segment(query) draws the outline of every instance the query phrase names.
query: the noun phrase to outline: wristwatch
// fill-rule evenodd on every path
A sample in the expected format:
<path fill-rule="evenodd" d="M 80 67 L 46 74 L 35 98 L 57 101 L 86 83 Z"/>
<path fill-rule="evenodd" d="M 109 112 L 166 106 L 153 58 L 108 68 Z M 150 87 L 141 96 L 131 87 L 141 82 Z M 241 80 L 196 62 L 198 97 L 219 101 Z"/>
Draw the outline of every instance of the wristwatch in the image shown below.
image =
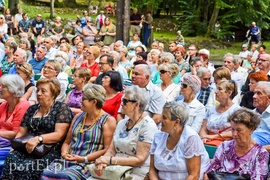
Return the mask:
<path fill-rule="evenodd" d="M 42 136 L 38 136 L 38 139 L 41 144 L 43 141 L 43 140 Z"/>

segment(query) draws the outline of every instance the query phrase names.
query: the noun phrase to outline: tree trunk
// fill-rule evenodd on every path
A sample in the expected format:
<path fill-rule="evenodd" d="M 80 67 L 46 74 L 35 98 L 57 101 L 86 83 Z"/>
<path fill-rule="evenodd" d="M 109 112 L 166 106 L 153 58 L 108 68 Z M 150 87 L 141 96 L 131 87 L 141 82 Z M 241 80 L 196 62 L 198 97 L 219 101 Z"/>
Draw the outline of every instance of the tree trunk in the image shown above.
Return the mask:
<path fill-rule="evenodd" d="M 72 4 L 76 4 L 76 0 L 64 0 L 63 3 L 64 1 L 64 5 Z"/>
<path fill-rule="evenodd" d="M 125 0 L 124 3 L 125 3 L 124 8 L 124 18 L 123 27 L 126 27 L 123 30 L 123 40 L 124 44 L 126 44 L 127 45 L 129 41 L 130 29 L 130 0 Z"/>
<path fill-rule="evenodd" d="M 116 40 L 122 40 L 123 38 L 123 18 L 124 4 L 125 0 L 119 0 L 117 1 L 116 14 Z"/>
<path fill-rule="evenodd" d="M 17 13 L 18 9 L 18 0 L 8 0 L 8 5 L 9 3 L 8 7 L 10 10 L 12 15 L 15 15 Z"/>
<path fill-rule="evenodd" d="M 206 35 L 206 37 L 210 37 L 212 33 L 212 31 L 218 16 L 220 8 L 217 4 L 217 1 L 216 4 L 215 4 L 211 18 L 209 22 L 208 29 Z"/>
<path fill-rule="evenodd" d="M 203 4 L 203 0 L 199 0 L 197 10 L 197 20 L 200 21 L 201 21 L 202 12 Z"/>
<path fill-rule="evenodd" d="M 54 17 L 54 0 L 51 0 L 50 3 L 50 18 L 53 19 Z"/>
<path fill-rule="evenodd" d="M 208 17 L 210 4 L 210 0 L 204 0 L 204 5 L 203 18 L 203 22 L 206 23 L 208 22 Z"/>

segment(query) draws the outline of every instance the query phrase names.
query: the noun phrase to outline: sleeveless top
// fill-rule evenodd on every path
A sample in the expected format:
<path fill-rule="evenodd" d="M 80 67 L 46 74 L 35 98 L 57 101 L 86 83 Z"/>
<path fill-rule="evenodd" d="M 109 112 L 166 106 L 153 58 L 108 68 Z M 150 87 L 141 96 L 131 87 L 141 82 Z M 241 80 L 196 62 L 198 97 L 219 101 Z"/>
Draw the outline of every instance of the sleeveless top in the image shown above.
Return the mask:
<path fill-rule="evenodd" d="M 105 113 L 97 120 L 91 128 L 86 131 L 81 133 L 80 130 L 82 127 L 83 120 L 86 113 L 82 111 L 77 117 L 72 127 L 71 138 L 69 154 L 76 154 L 81 156 L 85 156 L 94 152 L 104 149 L 103 127 L 106 122 L 108 117 L 109 117 L 109 114 Z M 84 130 L 90 127 L 85 125 Z"/>
<path fill-rule="evenodd" d="M 81 108 L 82 92 L 77 92 L 77 91 L 76 87 L 75 89 L 71 91 L 69 98 L 67 103 L 69 107 L 74 108 Z"/>
<path fill-rule="evenodd" d="M 30 87 L 35 86 L 31 81 L 26 87 L 25 85 L 25 94 L 27 92 Z"/>

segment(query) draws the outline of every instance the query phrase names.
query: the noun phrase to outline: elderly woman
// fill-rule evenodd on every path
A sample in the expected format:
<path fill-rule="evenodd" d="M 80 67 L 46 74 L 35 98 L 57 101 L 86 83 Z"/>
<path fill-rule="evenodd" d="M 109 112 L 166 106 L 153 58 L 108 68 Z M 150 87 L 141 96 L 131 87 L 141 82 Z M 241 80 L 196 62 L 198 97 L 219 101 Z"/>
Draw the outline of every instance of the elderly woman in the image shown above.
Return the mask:
<path fill-rule="evenodd" d="M 68 57 L 66 64 L 71 67 L 74 67 L 75 65 L 75 59 L 73 55 L 72 53 L 71 55 L 71 45 L 69 43 L 65 42 L 63 43 L 61 43 L 59 47 L 60 51 L 62 51 L 66 53 Z"/>
<path fill-rule="evenodd" d="M 71 68 L 70 67 L 67 62 L 68 62 L 68 54 L 66 52 L 59 50 L 61 51 L 57 51 L 56 55 L 55 53 L 55 57 L 54 59 L 59 62 L 62 66 L 62 71 L 58 74 L 66 74 L 63 76 L 68 75 L 68 77 L 71 77 L 73 73 Z M 59 75 L 58 76 L 59 78 Z"/>
<path fill-rule="evenodd" d="M 140 87 L 136 86 L 130 86 L 125 89 L 125 94 L 122 101 L 122 113 L 128 117 L 118 122 L 115 133 L 114 132 L 113 140 L 109 148 L 105 154 L 96 160 L 96 174 L 102 174 L 102 169 L 106 166 L 112 164 L 127 166 L 132 166 L 133 168 L 131 175 L 134 179 L 143 179 L 149 170 L 150 162 L 149 152 L 151 144 L 155 134 L 158 130 L 154 120 L 144 113 L 144 110 L 147 104 L 147 98 Z"/>
<path fill-rule="evenodd" d="M 103 41 L 105 45 L 109 46 L 110 45 L 114 42 L 115 42 L 116 30 L 116 26 L 112 23 L 110 18 L 106 16 L 105 21 L 103 25 L 100 30 L 99 35 L 103 36 L 104 37 Z"/>
<path fill-rule="evenodd" d="M 170 179 L 174 180 L 195 179 L 203 180 L 203 175 L 206 170 L 209 166 L 209 157 L 199 136 L 191 127 L 186 125 L 187 121 L 189 121 L 189 113 L 184 104 L 179 104 L 175 102 L 166 103 L 163 109 L 163 118 L 161 132 L 156 133 L 150 150 L 151 157 L 149 175 L 151 179 L 156 179 L 165 180 Z"/>
<path fill-rule="evenodd" d="M 16 150 L 10 152 L 5 161 L 4 168 L 2 174 L 2 179 L 39 179 L 42 172 L 45 167 L 55 159 L 59 159 L 61 152 L 61 142 L 66 135 L 72 119 L 72 113 L 69 107 L 64 103 L 56 101 L 56 97 L 60 94 L 60 85 L 56 79 L 51 79 L 43 78 L 38 81 L 36 85 L 37 89 L 37 97 L 38 103 L 30 107 L 26 112 L 23 118 L 21 125 L 20 130 L 16 136 L 16 138 L 20 138 L 32 132 L 35 136 L 26 142 L 26 146 L 27 153 Z M 56 144 L 54 148 L 50 152 L 44 156 L 38 159 L 34 158 L 31 154 L 36 147 L 39 143 L 48 144 Z M 15 167 L 22 167 L 20 168 L 13 168 Z"/>
<path fill-rule="evenodd" d="M 181 85 L 180 93 L 183 98 L 183 99 L 178 98 L 179 102 L 183 102 L 188 108 L 189 112 L 189 119 L 186 124 L 187 125 L 192 126 L 190 127 L 198 133 L 199 133 L 203 120 L 205 117 L 205 112 L 206 110 L 204 105 L 196 98 L 196 94 L 200 91 L 201 86 L 201 82 L 198 76 L 194 75 L 189 75 L 184 77 L 182 82 Z"/>
<path fill-rule="evenodd" d="M 230 124 L 226 121 L 227 117 L 235 111 L 241 108 L 240 107 L 239 105 L 233 103 L 232 100 L 237 94 L 237 86 L 235 82 L 231 80 L 230 81 L 226 80 L 221 80 L 217 85 L 216 92 L 215 90 L 216 99 L 219 103 L 219 105 L 208 110 L 207 112 L 200 131 L 200 135 L 204 143 L 213 145 L 217 145 L 223 141 L 232 138 L 232 134 L 230 130 Z M 211 140 L 220 140 L 216 144 L 212 144 Z"/>
<path fill-rule="evenodd" d="M 174 84 L 179 84 L 180 80 L 180 76 L 181 77 L 179 72 L 179 68 L 174 62 L 174 56 L 170 53 L 165 52 L 163 53 L 162 54 L 159 62 L 159 66 L 158 69 L 160 69 L 160 66 L 163 64 L 163 65 L 173 67 L 173 68 L 175 71 L 177 67 L 177 72 L 173 73 L 175 74 L 173 78 L 172 76 L 172 80 Z M 161 75 L 160 70 L 155 74 L 155 75 L 152 81 L 155 84 L 160 84 L 164 81 L 161 79 Z"/>
<path fill-rule="evenodd" d="M 97 62 L 95 60 L 99 57 L 100 53 L 100 49 L 98 47 L 94 46 L 85 46 L 83 51 L 84 57 L 85 62 L 81 64 L 81 67 L 84 67 L 90 69 L 92 73 L 92 76 L 89 81 L 93 83 L 96 79 L 100 72 L 99 66 Z"/>
<path fill-rule="evenodd" d="M 245 107 L 250 109 L 254 109 L 255 107 L 253 105 L 253 99 L 254 91 L 256 87 L 258 82 L 261 81 L 268 81 L 268 77 L 266 72 L 264 71 L 260 71 L 252 73 L 249 76 L 250 81 L 249 86 L 249 91 L 244 93 L 244 94 L 241 101 L 240 106 Z"/>
<path fill-rule="evenodd" d="M 31 64 L 30 64 L 26 62 L 22 63 L 24 64 L 18 65 L 16 67 L 16 71 L 18 75 L 22 78 L 25 84 L 24 91 L 24 95 L 20 98 L 23 99 L 28 100 L 32 94 L 35 87 L 35 86 L 31 81 L 32 78 L 34 74 L 33 75 L 33 70 Z"/>
<path fill-rule="evenodd" d="M 178 85 L 173 82 L 173 80 L 179 73 L 179 69 L 177 65 L 175 64 L 162 64 L 157 68 L 159 69 L 160 77 L 160 78 L 162 82 L 161 84 L 157 84 L 157 85 L 163 92 L 166 98 L 166 102 L 168 102 L 175 101 L 179 95 L 180 90 L 179 85 Z"/>
<path fill-rule="evenodd" d="M 120 107 L 122 95 L 123 87 L 122 81 L 120 80 L 121 78 L 120 73 L 116 71 L 107 71 L 103 77 L 102 80 L 102 86 L 105 88 L 106 92 L 106 99 L 105 103 L 103 107 L 103 110 L 111 115 L 115 118 L 117 117 L 119 107 Z"/>
<path fill-rule="evenodd" d="M 259 116 L 254 112 L 250 110 L 246 109 L 240 109 L 231 114 L 228 118 L 228 122 L 230 123 L 231 127 L 231 131 L 233 140 L 223 142 L 217 149 L 215 155 L 211 164 L 206 173 L 208 173 L 214 170 L 218 172 L 225 172 L 232 173 L 237 172 L 241 174 L 249 175 L 251 177 L 247 179 L 255 180 L 256 179 L 266 179 L 268 171 L 268 163 L 269 155 L 267 151 L 261 146 L 254 141 L 251 137 L 251 135 L 258 126 L 260 122 Z"/>
<path fill-rule="evenodd" d="M 74 118 L 62 147 L 61 154 L 63 159 L 54 161 L 43 174 L 41 179 L 87 179 L 90 175 L 87 169 L 86 165 L 90 162 L 94 161 L 106 152 L 110 145 L 116 125 L 116 120 L 108 114 L 103 111 L 102 108 L 105 101 L 106 95 L 105 89 L 102 86 L 88 83 L 83 88 L 83 97 L 81 101 L 82 105 L 81 109 L 83 111 Z M 62 168 L 55 173 L 55 167 L 60 163 L 62 164 Z"/>
<path fill-rule="evenodd" d="M 86 26 L 84 27 L 83 27 L 82 31 L 83 37 L 84 35 L 83 42 L 87 45 L 94 45 L 95 41 L 94 43 L 95 36 L 98 32 L 95 26 L 94 27 L 91 19 L 92 18 L 90 18 L 86 20 L 87 22 Z"/>
<path fill-rule="evenodd" d="M 2 74 L 6 74 L 8 73 L 10 68 L 14 66 L 13 57 L 14 52 L 17 50 L 17 45 L 14 40 L 14 42 L 6 42 L 5 45 L 5 55 L 3 59 L 2 58 L 0 65 L 1 63 L 1 65 L 0 69 L 1 67 Z"/>
<path fill-rule="evenodd" d="M 1 111 L 0 120 L 0 147 L 1 145 L 0 152 L 0 174 L 1 174 L 3 166 L 5 159 L 9 152 L 11 147 L 10 142 L 16 135 L 19 130 L 21 121 L 26 111 L 30 105 L 28 101 L 20 99 L 24 93 L 24 81 L 20 76 L 16 75 L 3 75 L 0 80 L 0 98 L 6 100 L 0 106 L 0 113 Z"/>
<path fill-rule="evenodd" d="M 26 61 L 29 62 L 32 58 L 33 60 L 33 56 L 31 50 L 30 52 L 31 46 L 29 40 L 25 38 L 21 38 L 20 40 L 19 47 L 25 51 L 26 53 Z"/>
<path fill-rule="evenodd" d="M 75 86 L 73 90 L 69 92 L 67 96 L 65 101 L 71 109 L 74 114 L 77 114 L 81 112 L 82 103 L 81 105 L 81 103 L 83 94 L 82 90 L 85 84 L 87 84 L 91 77 L 91 72 L 89 69 L 85 68 L 76 68 L 74 73 L 72 77 L 72 84 Z"/>
<path fill-rule="evenodd" d="M 149 52 L 148 57 L 149 55 L 150 53 L 150 60 L 149 58 L 147 59 L 147 63 L 150 67 L 151 71 L 151 80 L 153 80 L 155 75 L 158 70 L 159 63 L 160 64 L 161 64 L 160 60 L 160 56 L 161 54 L 159 50 L 157 49 L 153 49 Z"/>

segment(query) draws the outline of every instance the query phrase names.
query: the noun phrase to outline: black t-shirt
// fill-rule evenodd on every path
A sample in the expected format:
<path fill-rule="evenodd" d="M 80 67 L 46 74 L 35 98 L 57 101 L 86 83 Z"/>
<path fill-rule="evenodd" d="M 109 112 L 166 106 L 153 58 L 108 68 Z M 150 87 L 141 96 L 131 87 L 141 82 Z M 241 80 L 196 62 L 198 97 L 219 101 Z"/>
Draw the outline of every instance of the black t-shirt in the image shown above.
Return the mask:
<path fill-rule="evenodd" d="M 136 20 L 137 21 L 141 21 L 141 16 L 138 14 L 132 14 L 130 17 L 130 21 Z M 136 23 L 134 22 L 130 24 L 135 25 L 139 25 L 140 23 L 141 22 Z"/>

